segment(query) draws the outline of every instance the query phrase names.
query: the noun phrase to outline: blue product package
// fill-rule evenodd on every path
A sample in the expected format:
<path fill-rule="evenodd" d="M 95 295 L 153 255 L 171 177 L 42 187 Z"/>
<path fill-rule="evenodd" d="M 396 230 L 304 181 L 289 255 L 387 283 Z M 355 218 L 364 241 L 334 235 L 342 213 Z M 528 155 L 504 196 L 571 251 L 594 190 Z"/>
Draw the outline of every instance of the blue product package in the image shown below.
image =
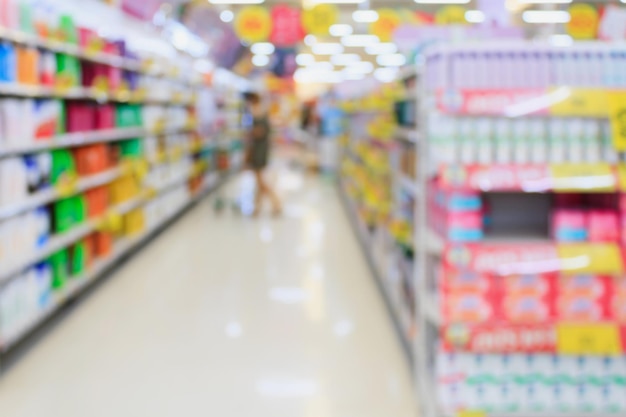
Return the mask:
<path fill-rule="evenodd" d="M 7 44 L 6 54 L 5 59 L 6 59 L 5 63 L 6 79 L 9 82 L 15 82 L 17 79 L 17 58 L 15 48 L 12 44 Z"/>

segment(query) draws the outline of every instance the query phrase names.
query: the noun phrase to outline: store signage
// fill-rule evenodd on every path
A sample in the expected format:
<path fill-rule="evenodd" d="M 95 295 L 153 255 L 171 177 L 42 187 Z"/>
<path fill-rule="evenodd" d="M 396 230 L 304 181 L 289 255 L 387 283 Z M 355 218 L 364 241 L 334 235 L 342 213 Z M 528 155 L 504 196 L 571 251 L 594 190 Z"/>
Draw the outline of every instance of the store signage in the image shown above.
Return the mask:
<path fill-rule="evenodd" d="M 472 90 L 442 89 L 437 92 L 437 105 L 440 111 L 447 113 L 460 114 L 493 115 L 503 115 L 518 116 L 534 114 L 547 114 L 550 102 L 546 97 L 546 91 L 542 89 L 521 89 L 499 90 Z"/>
<path fill-rule="evenodd" d="M 555 116 L 576 117 L 597 117 L 599 118 L 607 116 L 607 90 L 582 88 L 555 88 L 550 89 L 549 96 L 558 97 L 562 91 L 562 100 L 551 100 L 550 113 Z"/>
<path fill-rule="evenodd" d="M 617 325 L 609 323 L 592 323 L 590 324 L 559 324 L 557 328 L 558 339 L 557 352 L 566 355 L 588 355 L 617 356 L 623 354 L 623 344 L 620 329 Z"/>
<path fill-rule="evenodd" d="M 235 33 L 242 41 L 250 43 L 262 42 L 268 40 L 272 30 L 272 21 L 270 13 L 266 9 L 265 7 L 257 6 L 248 6 L 241 9 L 237 14 L 234 24 Z"/>
<path fill-rule="evenodd" d="M 330 27 L 338 22 L 339 18 L 339 10 L 334 4 L 318 4 L 309 9 L 305 9 L 302 14 L 302 21 L 305 31 L 310 34 L 323 36 L 328 35 Z"/>
<path fill-rule="evenodd" d="M 126 13 L 134 17 L 144 20 L 151 20 L 163 2 L 162 0 L 121 0 L 121 9 Z"/>
<path fill-rule="evenodd" d="M 465 17 L 465 14 L 467 10 L 463 7 L 454 5 L 449 5 L 443 7 L 436 12 L 435 17 L 435 23 L 438 25 L 450 25 L 467 24 L 467 21 Z"/>
<path fill-rule="evenodd" d="M 624 265 L 622 252 L 617 244 L 609 243 L 577 243 L 575 244 L 561 244 L 557 245 L 558 254 L 561 261 L 561 269 L 564 273 L 573 274 L 588 274 L 619 275 L 624 272 Z"/>
<path fill-rule="evenodd" d="M 551 188 L 556 192 L 566 193 L 569 192 L 613 192 L 617 191 L 618 185 L 618 178 L 614 169 L 610 164 L 602 163 L 580 163 L 576 164 L 572 163 L 564 164 L 552 164 L 549 166 L 551 181 Z"/>
<path fill-rule="evenodd" d="M 613 143 L 616 149 L 621 152 L 626 151 L 626 91 L 614 91 L 608 93 L 608 106 L 613 135 Z"/>
<path fill-rule="evenodd" d="M 504 276 L 510 275 L 546 273 L 560 271 L 562 266 L 556 245 L 552 244 L 502 245 L 474 244 L 451 244 L 445 249 L 444 259 L 448 267 L 460 270 L 469 270 L 484 273 L 493 273 Z"/>
<path fill-rule="evenodd" d="M 449 324 L 442 327 L 441 334 L 444 349 L 448 351 L 462 350 L 477 353 L 551 353 L 556 351 L 558 340 L 558 335 L 556 327 L 553 323 L 534 325 L 484 325 L 474 326 L 459 324 Z"/>
<path fill-rule="evenodd" d="M 271 12 L 272 26 L 272 30 L 270 36 L 270 41 L 277 46 L 282 47 L 286 47 L 295 45 L 303 39 L 304 35 L 304 30 L 302 26 L 302 19 L 301 12 L 299 9 L 284 5 L 274 6 Z"/>
<path fill-rule="evenodd" d="M 396 10 L 387 8 L 378 9 L 379 19 L 371 24 L 369 29 L 371 34 L 376 35 L 383 42 L 391 42 L 393 38 L 394 33 L 401 24 L 402 22 L 402 17 Z"/>
<path fill-rule="evenodd" d="M 545 192 L 551 189 L 552 182 L 546 165 L 472 165 L 468 166 L 452 165 L 445 165 L 440 168 L 440 186 L 447 188 L 487 191 L 510 191 Z"/>
<path fill-rule="evenodd" d="M 588 4 L 581 3 L 571 5 L 569 9 L 570 19 L 566 26 L 567 33 L 575 39 L 580 40 L 588 40 L 595 39 L 597 35 L 599 22 L 599 14 L 596 8 Z"/>

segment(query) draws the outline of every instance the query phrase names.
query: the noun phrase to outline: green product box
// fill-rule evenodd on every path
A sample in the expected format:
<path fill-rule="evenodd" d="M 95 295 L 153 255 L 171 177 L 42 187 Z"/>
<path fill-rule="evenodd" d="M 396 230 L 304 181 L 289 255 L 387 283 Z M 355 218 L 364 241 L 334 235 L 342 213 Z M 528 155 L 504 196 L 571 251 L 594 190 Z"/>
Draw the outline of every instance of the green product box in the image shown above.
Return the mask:
<path fill-rule="evenodd" d="M 76 218 L 75 214 L 76 208 L 76 198 L 68 198 L 59 201 L 54 204 L 53 214 L 54 232 L 57 233 L 62 233 L 71 229 L 76 222 Z"/>
<path fill-rule="evenodd" d="M 56 133 L 60 135 L 65 134 L 67 131 L 67 109 L 65 100 L 57 100 L 59 104 L 59 113 L 57 123 L 57 131 Z"/>
<path fill-rule="evenodd" d="M 21 31 L 31 34 L 35 34 L 35 29 L 33 17 L 33 12 L 32 5 L 28 2 L 21 1 L 19 5 L 19 27 Z"/>
<path fill-rule="evenodd" d="M 127 127 L 133 127 L 142 126 L 141 106 L 134 104 L 121 104 L 116 107 L 116 127 L 124 128 Z"/>
<path fill-rule="evenodd" d="M 73 19 L 70 15 L 61 15 L 59 22 L 59 29 L 65 42 L 73 44 L 78 44 L 79 42 L 78 35 L 78 31 L 76 27 L 75 23 Z"/>
<path fill-rule="evenodd" d="M 61 178 L 65 175 L 74 176 L 76 175 L 76 169 L 74 160 L 72 154 L 69 150 L 65 149 L 58 149 L 52 151 L 52 165 L 51 180 L 52 184 L 57 184 Z"/>
<path fill-rule="evenodd" d="M 62 75 L 68 77 L 72 86 L 77 86 L 81 84 L 82 74 L 80 60 L 76 57 L 64 54 L 58 53 L 56 56 L 57 67 L 56 72 L 57 76 Z"/>
<path fill-rule="evenodd" d="M 84 242 L 80 242 L 73 247 L 71 253 L 70 272 L 72 277 L 80 276 L 86 271 L 89 255 L 88 251 L 87 246 Z"/>
<path fill-rule="evenodd" d="M 123 158 L 140 158 L 143 154 L 143 150 L 142 141 L 137 139 L 132 139 L 126 141 L 120 142 L 119 146 L 120 152 L 120 156 Z"/>
<path fill-rule="evenodd" d="M 52 286 L 53 290 L 59 290 L 63 288 L 68 280 L 70 275 L 69 266 L 69 254 L 67 248 L 52 255 L 49 259 L 52 271 Z"/>

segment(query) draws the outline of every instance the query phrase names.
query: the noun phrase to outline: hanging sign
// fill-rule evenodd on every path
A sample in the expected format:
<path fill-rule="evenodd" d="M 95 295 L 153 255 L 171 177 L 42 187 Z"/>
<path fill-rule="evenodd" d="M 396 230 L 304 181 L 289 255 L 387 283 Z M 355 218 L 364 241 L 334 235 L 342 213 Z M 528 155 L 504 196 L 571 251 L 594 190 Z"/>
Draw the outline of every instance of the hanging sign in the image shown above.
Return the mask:
<path fill-rule="evenodd" d="M 313 35 L 327 35 L 331 26 L 338 22 L 339 16 L 339 10 L 335 5 L 329 4 L 318 4 L 312 8 L 304 10 L 302 16 L 302 22 L 306 32 Z"/>
<path fill-rule="evenodd" d="M 278 47 L 292 46 L 300 42 L 304 36 L 304 31 L 302 25 L 302 18 L 300 10 L 286 5 L 281 5 L 273 7 L 271 14 L 273 25 L 270 37 L 270 41 Z"/>
<path fill-rule="evenodd" d="M 379 19 L 370 25 L 370 33 L 377 36 L 383 42 L 390 42 L 396 29 L 401 25 L 402 21 L 400 14 L 396 10 L 388 8 L 378 9 Z"/>
<path fill-rule="evenodd" d="M 597 34 L 599 22 L 599 14 L 596 8 L 588 4 L 581 3 L 579 4 L 574 4 L 569 8 L 570 20 L 566 26 L 567 32 L 573 39 L 584 40 L 595 39 Z"/>
<path fill-rule="evenodd" d="M 272 30 L 272 22 L 270 14 L 264 7 L 258 6 L 248 6 L 240 10 L 236 17 L 234 24 L 235 34 L 243 41 L 250 43 L 262 42 L 268 39 Z"/>
<path fill-rule="evenodd" d="M 467 24 L 465 17 L 466 9 L 460 6 L 453 5 L 445 6 L 438 10 L 435 16 L 435 23 L 438 25 L 444 25 Z"/>

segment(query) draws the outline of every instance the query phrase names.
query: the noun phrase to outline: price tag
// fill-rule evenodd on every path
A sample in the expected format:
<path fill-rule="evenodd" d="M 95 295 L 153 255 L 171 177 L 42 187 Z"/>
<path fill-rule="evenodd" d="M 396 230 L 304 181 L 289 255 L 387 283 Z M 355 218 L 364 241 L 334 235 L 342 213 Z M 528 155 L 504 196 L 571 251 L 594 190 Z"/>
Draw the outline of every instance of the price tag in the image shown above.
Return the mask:
<path fill-rule="evenodd" d="M 101 38 L 95 37 L 91 39 L 86 47 L 85 52 L 87 55 L 92 57 L 98 55 L 103 52 L 104 46 L 104 42 Z"/>
<path fill-rule="evenodd" d="M 613 134 L 613 142 L 615 149 L 621 152 L 626 151 L 626 91 L 612 91 L 608 93 L 608 103 L 609 113 Z"/>
<path fill-rule="evenodd" d="M 468 410 L 458 411 L 458 417 L 487 417 L 487 413 L 483 411 Z"/>
<path fill-rule="evenodd" d="M 615 356 L 623 354 L 623 348 L 620 334 L 618 326 L 613 324 L 559 324 L 557 327 L 557 349 L 558 353 L 568 355 L 584 355 Z"/>
<path fill-rule="evenodd" d="M 54 94 L 58 96 L 63 96 L 67 94 L 73 87 L 73 79 L 70 75 L 66 74 L 59 74 L 56 78 L 54 88 Z"/>
<path fill-rule="evenodd" d="M 606 104 L 607 98 L 607 91 L 596 89 L 572 88 L 566 90 L 567 93 L 562 100 L 550 107 L 550 113 L 555 116 L 574 117 L 593 117 L 602 118 L 607 116 L 607 108 Z M 549 94 L 559 94 L 563 89 L 553 88 Z"/>
<path fill-rule="evenodd" d="M 561 262 L 561 268 L 566 273 L 578 274 L 582 273 L 612 275 L 618 275 L 624 273 L 624 268 L 620 248 L 615 244 L 587 243 L 582 243 L 578 244 L 559 244 L 557 247 L 557 252 Z"/>
<path fill-rule="evenodd" d="M 109 88 L 109 82 L 107 77 L 103 76 L 99 76 L 94 79 L 92 86 L 93 90 L 97 93 L 106 94 L 108 94 Z"/>
<path fill-rule="evenodd" d="M 70 197 L 78 192 L 78 178 L 74 175 L 64 174 L 55 185 L 55 189 L 58 195 L 62 198 Z"/>
<path fill-rule="evenodd" d="M 611 165 L 602 163 L 596 164 L 555 164 L 550 166 L 550 174 L 555 192 L 578 192 L 582 191 L 589 192 L 615 192 L 617 189 L 617 178 Z"/>
<path fill-rule="evenodd" d="M 153 129 L 153 133 L 156 134 L 163 134 L 166 129 L 166 123 L 165 119 L 160 119 L 156 121 Z"/>

